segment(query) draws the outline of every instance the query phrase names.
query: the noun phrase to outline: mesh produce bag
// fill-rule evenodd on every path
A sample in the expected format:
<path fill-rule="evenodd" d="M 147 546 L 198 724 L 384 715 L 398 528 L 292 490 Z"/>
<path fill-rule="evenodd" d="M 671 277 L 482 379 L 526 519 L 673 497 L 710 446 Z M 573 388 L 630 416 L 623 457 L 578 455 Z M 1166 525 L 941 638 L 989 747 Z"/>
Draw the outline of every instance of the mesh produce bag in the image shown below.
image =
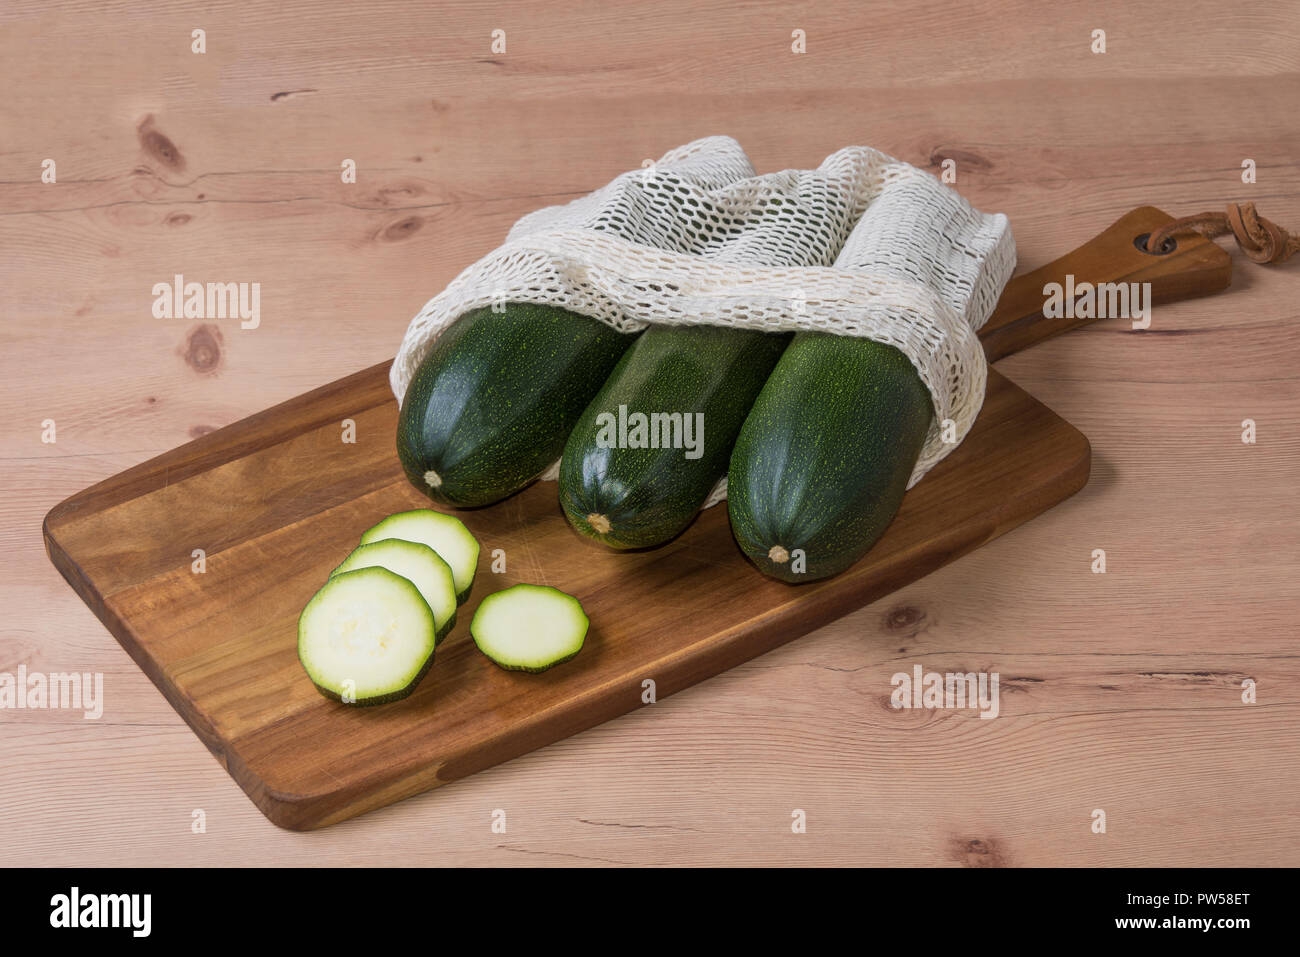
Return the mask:
<path fill-rule="evenodd" d="M 811 330 L 863 337 L 893 345 L 909 357 L 932 396 L 936 416 L 908 486 L 914 484 L 966 436 L 983 402 L 987 368 L 975 331 L 986 321 L 1015 265 L 1015 245 L 1005 215 L 981 213 L 931 175 L 868 147 L 849 147 L 832 154 L 816 170 L 789 170 L 758 176 L 738 142 L 715 135 L 672 150 L 650 167 L 622 174 L 606 186 L 568 204 L 541 209 L 518 220 L 501 246 L 465 270 L 417 314 L 409 326 L 389 375 L 399 403 L 413 374 L 440 332 L 466 311 L 495 304 L 526 302 L 560 307 L 598 319 L 622 331 L 637 331 L 651 324 L 711 324 L 775 332 Z M 707 503 L 725 498 L 725 478 Z"/>

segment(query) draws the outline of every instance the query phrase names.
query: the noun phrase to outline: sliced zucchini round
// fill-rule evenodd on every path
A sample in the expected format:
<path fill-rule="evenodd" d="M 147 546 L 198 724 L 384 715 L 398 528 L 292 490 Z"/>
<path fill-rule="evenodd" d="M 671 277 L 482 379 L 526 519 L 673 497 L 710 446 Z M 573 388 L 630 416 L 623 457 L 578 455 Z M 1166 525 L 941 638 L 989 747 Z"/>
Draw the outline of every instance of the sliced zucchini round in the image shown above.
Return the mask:
<path fill-rule="evenodd" d="M 382 567 L 365 567 L 330 578 L 305 607 L 299 619 L 298 653 L 301 663 L 316 687 L 326 696 L 346 704 L 375 705 L 407 697 L 432 665 L 436 636 L 436 620 L 414 583 Z"/>
<path fill-rule="evenodd" d="M 503 669 L 538 673 L 569 660 L 581 651 L 589 623 L 580 603 L 576 598 L 549 586 L 519 584 L 492 594 L 482 600 L 471 623 L 471 634 L 480 651 Z"/>
<path fill-rule="evenodd" d="M 434 510 L 422 509 L 393 514 L 368 530 L 360 537 L 363 545 L 387 539 L 400 539 L 425 545 L 437 552 L 451 568 L 454 578 L 458 602 L 463 603 L 470 593 L 477 568 L 479 545 L 462 522 L 454 517 Z"/>
<path fill-rule="evenodd" d="M 330 576 L 332 577 L 364 567 L 382 567 L 408 580 L 415 585 L 433 613 L 437 629 L 436 639 L 440 642 L 455 624 L 457 604 L 453 573 L 445 561 L 431 548 L 425 545 L 398 539 L 387 539 L 358 546 Z"/>

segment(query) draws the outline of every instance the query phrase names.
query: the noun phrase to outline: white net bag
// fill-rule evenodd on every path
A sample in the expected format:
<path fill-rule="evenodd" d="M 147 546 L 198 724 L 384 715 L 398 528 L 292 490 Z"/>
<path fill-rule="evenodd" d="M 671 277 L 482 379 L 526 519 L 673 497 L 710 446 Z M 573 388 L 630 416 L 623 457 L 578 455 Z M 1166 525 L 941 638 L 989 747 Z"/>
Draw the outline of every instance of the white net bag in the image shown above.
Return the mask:
<path fill-rule="evenodd" d="M 935 417 L 908 487 L 964 440 L 982 405 L 988 368 L 975 331 L 986 321 L 1015 265 L 1014 243 L 1006 216 L 981 213 L 928 173 L 868 147 L 849 147 L 832 154 L 816 170 L 789 170 L 758 176 L 736 140 L 716 135 L 684 145 L 644 169 L 624 173 L 603 188 L 567 204 L 538 210 L 519 219 L 501 246 L 466 269 L 412 319 L 391 370 L 390 382 L 400 404 L 412 375 L 441 331 L 465 312 L 494 304 L 524 302 L 563 307 L 630 333 L 652 324 L 683 325 L 703 323 L 775 332 L 809 330 L 864 337 L 898 347 L 910 360 L 933 398 Z M 725 478 L 707 503 L 725 498 Z"/>

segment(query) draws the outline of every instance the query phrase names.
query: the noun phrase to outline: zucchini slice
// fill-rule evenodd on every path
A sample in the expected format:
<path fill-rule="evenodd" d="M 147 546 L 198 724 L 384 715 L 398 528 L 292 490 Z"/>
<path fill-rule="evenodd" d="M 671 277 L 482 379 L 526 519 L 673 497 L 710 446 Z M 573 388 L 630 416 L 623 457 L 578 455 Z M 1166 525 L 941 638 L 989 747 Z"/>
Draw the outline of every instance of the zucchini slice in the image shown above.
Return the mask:
<path fill-rule="evenodd" d="M 347 704 L 375 705 L 407 697 L 432 665 L 436 638 L 435 617 L 414 583 L 382 567 L 366 567 L 332 576 L 306 606 L 299 619 L 298 655 L 311 680 L 324 696 Z"/>
<path fill-rule="evenodd" d="M 453 573 L 447 563 L 431 547 L 413 542 L 396 539 L 386 539 L 358 546 L 332 574 L 331 578 L 347 572 L 366 567 L 383 567 L 414 584 L 434 615 L 437 630 L 436 639 L 440 642 L 455 624 L 457 604 Z"/>
<path fill-rule="evenodd" d="M 368 530 L 361 536 L 361 545 L 388 539 L 399 539 L 424 545 L 432 549 L 450 566 L 455 583 L 457 603 L 463 603 L 469 595 L 475 576 L 480 546 L 462 522 L 454 517 L 437 511 L 422 509 L 393 514 Z"/>
<path fill-rule="evenodd" d="M 471 623 L 471 634 L 480 651 L 503 669 L 539 673 L 573 658 L 582 648 L 589 622 L 577 598 L 549 586 L 519 584 L 487 596 L 480 604 Z"/>

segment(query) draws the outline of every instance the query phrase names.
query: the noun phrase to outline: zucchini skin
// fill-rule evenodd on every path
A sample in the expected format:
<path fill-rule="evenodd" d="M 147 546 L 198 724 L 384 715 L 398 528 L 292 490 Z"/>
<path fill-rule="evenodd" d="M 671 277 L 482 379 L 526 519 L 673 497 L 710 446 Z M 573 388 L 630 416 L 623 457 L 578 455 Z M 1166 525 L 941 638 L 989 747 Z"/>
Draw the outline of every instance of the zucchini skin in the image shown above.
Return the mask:
<path fill-rule="evenodd" d="M 909 360 L 894 347 L 859 338 L 807 332 L 796 335 L 756 400 L 735 444 L 729 468 L 728 507 L 733 533 L 743 552 L 763 573 L 795 584 L 839 574 L 867 553 L 895 516 L 933 419 L 933 400 Z M 795 571 L 794 550 L 803 549 L 804 570 Z"/>
<path fill-rule="evenodd" d="M 499 313 L 486 306 L 458 318 L 440 336 L 411 379 L 398 419 L 397 448 L 408 481 L 434 501 L 455 507 L 486 506 L 507 497 L 531 482 L 559 457 L 573 424 L 636 336 L 616 331 L 598 320 L 555 307 L 512 303 Z"/>
<path fill-rule="evenodd" d="M 419 671 L 405 687 L 389 693 L 349 702 L 345 702 L 340 693 L 317 683 L 313 681 L 313 685 L 320 694 L 337 703 L 344 704 L 350 707 L 372 707 L 401 700 L 409 697 L 420 683 L 427 675 L 434 663 L 434 655 L 431 654 Z"/>
<path fill-rule="evenodd" d="M 574 428 L 565 447 L 559 479 L 560 503 L 571 525 L 582 534 L 617 549 L 652 547 L 669 541 L 688 526 L 718 480 L 726 473 L 731 449 L 745 417 L 791 336 L 707 325 L 653 327 L 645 331 L 624 356 Z M 600 447 L 600 413 L 618 416 L 620 406 L 626 406 L 627 414 L 678 413 L 696 423 L 703 414 L 703 442 L 696 427 L 692 434 L 702 454 L 688 459 L 683 448 Z"/>

